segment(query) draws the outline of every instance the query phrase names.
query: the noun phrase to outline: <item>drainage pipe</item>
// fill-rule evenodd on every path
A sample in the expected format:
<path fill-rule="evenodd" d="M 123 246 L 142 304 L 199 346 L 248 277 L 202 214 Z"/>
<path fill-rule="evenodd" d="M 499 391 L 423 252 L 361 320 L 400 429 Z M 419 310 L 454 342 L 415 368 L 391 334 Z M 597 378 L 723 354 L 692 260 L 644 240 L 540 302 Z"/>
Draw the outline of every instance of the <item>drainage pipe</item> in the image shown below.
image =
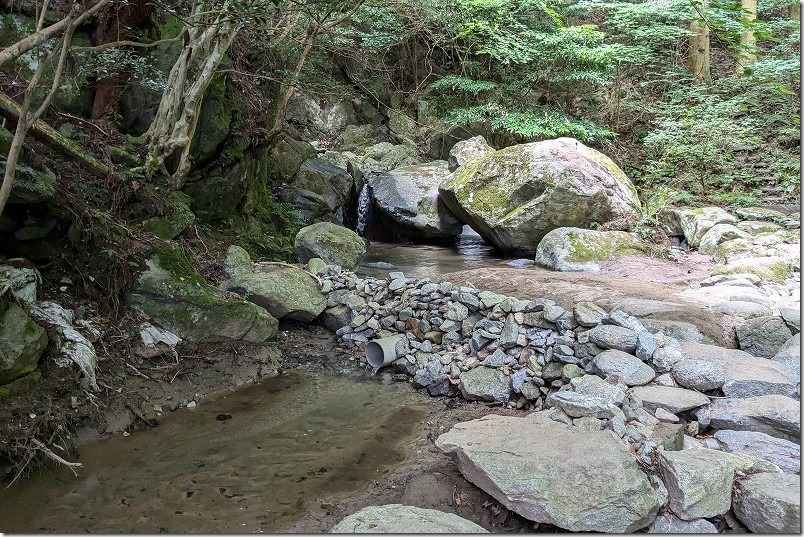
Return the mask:
<path fill-rule="evenodd" d="M 365 349 L 365 354 L 368 364 L 375 369 L 388 365 L 405 353 L 407 339 L 404 334 L 400 334 L 383 338 L 377 339 L 368 343 Z"/>

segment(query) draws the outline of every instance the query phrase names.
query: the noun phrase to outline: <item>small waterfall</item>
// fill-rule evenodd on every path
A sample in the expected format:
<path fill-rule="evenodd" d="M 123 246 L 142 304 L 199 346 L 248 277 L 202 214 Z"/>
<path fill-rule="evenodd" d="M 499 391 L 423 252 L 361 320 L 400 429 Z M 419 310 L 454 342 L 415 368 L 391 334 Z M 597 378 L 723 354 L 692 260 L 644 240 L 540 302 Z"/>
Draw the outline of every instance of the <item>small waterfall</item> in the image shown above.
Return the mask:
<path fill-rule="evenodd" d="M 357 212 L 357 222 L 355 228 L 356 233 L 361 237 L 365 237 L 365 233 L 371 216 L 371 201 L 368 182 L 365 182 L 359 194 Z"/>

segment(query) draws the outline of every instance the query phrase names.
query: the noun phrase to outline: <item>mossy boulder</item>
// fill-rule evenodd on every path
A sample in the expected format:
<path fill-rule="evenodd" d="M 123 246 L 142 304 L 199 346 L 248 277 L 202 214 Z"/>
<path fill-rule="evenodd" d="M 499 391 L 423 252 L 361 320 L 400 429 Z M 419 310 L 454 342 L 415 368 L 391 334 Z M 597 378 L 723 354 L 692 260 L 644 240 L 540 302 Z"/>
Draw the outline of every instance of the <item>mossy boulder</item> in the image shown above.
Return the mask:
<path fill-rule="evenodd" d="M 309 322 L 316 318 L 326 307 L 326 299 L 320 290 L 317 280 L 300 268 L 290 266 L 266 264 L 253 265 L 245 250 L 237 246 L 231 246 L 227 254 L 227 272 L 232 273 L 232 278 L 220 285 L 227 291 L 238 293 L 251 302 L 263 308 L 279 320 L 285 318 L 305 322 Z"/>
<path fill-rule="evenodd" d="M 40 357 L 47 345 L 48 340 L 46 330 L 33 321 L 17 304 L 10 302 L 5 298 L 0 298 L 0 344 L 0 385 L 9 383 L 32 372 L 37 368 Z"/>
<path fill-rule="evenodd" d="M 549 269 L 565 272 L 598 272 L 600 262 L 622 255 L 647 255 L 650 251 L 647 245 L 639 240 L 635 235 L 620 231 L 599 231 L 568 227 L 562 227 L 549 232 L 538 245 L 535 257 L 535 263 Z"/>
<path fill-rule="evenodd" d="M 451 243 L 461 233 L 462 224 L 450 211 L 439 197 L 438 186 L 449 173 L 446 161 L 434 161 L 430 163 L 403 167 L 387 172 L 369 175 L 367 179 L 373 201 L 375 225 L 383 227 L 392 233 L 398 239 L 407 239 Z"/>
<path fill-rule="evenodd" d="M 720 207 L 713 206 L 698 208 L 672 208 L 662 213 L 660 217 L 663 222 L 664 229 L 668 235 L 684 236 L 690 247 L 697 248 L 706 233 L 717 224 L 733 224 L 737 222 L 737 217 Z"/>
<path fill-rule="evenodd" d="M 51 170 L 39 171 L 34 169 L 26 165 L 17 165 L 15 178 L 9 198 L 8 203 L 13 204 L 28 204 L 37 203 L 49 200 L 55 196 L 56 175 Z M 5 162 L 0 167 L 0 172 L 5 172 Z"/>
<path fill-rule="evenodd" d="M 275 338 L 278 321 L 261 307 L 242 299 L 231 299 L 224 296 L 223 292 L 207 284 L 189 264 L 181 251 L 166 246 L 160 249 L 147 262 L 147 270 L 141 274 L 134 291 L 129 296 L 129 303 L 150 317 L 153 323 L 173 332 L 189 342 L 210 343 L 229 341 L 240 341 L 259 344 Z"/>
<path fill-rule="evenodd" d="M 355 270 L 366 250 L 365 242 L 357 233 L 345 227 L 327 222 L 323 222 L 304 227 L 300 230 L 295 238 L 294 245 L 295 252 L 300 262 L 305 263 L 315 257 L 319 257 L 329 264 L 338 265 L 348 270 Z"/>
<path fill-rule="evenodd" d="M 767 257 L 750 257 L 736 260 L 725 265 L 717 267 L 713 272 L 713 276 L 718 275 L 741 274 L 747 273 L 754 274 L 763 280 L 778 283 L 784 283 L 785 279 L 791 274 L 791 267 L 789 263 L 780 257 L 769 256 Z"/>
<path fill-rule="evenodd" d="M 636 216 L 640 206 L 636 190 L 628 178 L 610 158 L 572 138 L 557 139 L 512 146 L 470 160 L 446 178 L 439 188 L 440 195 L 447 206 L 460 220 L 469 225 L 497 249 L 509 252 L 533 252 L 547 233 L 559 227 L 587 228 L 595 222 L 601 223 L 616 218 Z"/>
<path fill-rule="evenodd" d="M 709 229 L 703 236 L 698 247 L 699 253 L 706 254 L 712 254 L 716 251 L 717 246 L 724 242 L 736 239 L 749 239 L 751 235 L 732 224 L 716 224 Z"/>
<path fill-rule="evenodd" d="M 153 217 L 142 222 L 143 227 L 146 231 L 166 240 L 170 240 L 176 237 L 189 226 L 196 222 L 195 214 L 190 209 L 191 198 L 183 192 L 170 191 L 163 194 L 169 212 L 163 216 Z"/>

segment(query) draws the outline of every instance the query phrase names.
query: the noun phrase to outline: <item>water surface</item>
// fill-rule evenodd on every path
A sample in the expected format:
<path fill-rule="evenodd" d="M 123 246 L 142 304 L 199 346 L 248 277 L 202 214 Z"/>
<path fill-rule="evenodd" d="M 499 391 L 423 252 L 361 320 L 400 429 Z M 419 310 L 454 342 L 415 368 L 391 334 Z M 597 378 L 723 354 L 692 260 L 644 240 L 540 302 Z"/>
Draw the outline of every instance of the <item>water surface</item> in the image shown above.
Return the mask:
<path fill-rule="evenodd" d="M 292 522 L 306 509 L 327 507 L 315 504 L 319 498 L 357 490 L 406 458 L 408 449 L 416 439 L 431 400 L 410 389 L 409 385 L 383 382 L 379 376 L 359 379 L 292 371 L 214 401 L 203 401 L 195 410 L 182 410 L 165 416 L 157 428 L 112 438 L 80 448 L 78 461 L 84 464 L 77 479 L 65 468 L 46 470 L 0 490 L 0 532 L 114 533 L 199 533 L 277 532 Z"/>

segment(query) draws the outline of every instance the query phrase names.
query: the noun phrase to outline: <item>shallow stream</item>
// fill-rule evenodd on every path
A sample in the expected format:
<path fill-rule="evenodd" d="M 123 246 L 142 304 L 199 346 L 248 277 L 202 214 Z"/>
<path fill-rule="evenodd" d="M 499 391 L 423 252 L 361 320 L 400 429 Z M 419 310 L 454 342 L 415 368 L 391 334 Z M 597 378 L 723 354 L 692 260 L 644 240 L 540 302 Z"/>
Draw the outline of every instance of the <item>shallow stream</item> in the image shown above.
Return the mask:
<path fill-rule="evenodd" d="M 278 532 L 308 509 L 328 509 L 319 499 L 355 490 L 381 477 L 393 465 L 403 461 L 421 433 L 421 423 L 432 400 L 413 391 L 407 383 L 391 383 L 383 376 L 352 378 L 288 370 L 280 376 L 213 401 L 204 401 L 196 409 L 179 411 L 165 416 L 156 428 L 103 440 L 79 449 L 80 477 L 76 478 L 67 468 L 49 469 L 0 490 L 0 532 L 115 533 L 201 533 Z"/>

